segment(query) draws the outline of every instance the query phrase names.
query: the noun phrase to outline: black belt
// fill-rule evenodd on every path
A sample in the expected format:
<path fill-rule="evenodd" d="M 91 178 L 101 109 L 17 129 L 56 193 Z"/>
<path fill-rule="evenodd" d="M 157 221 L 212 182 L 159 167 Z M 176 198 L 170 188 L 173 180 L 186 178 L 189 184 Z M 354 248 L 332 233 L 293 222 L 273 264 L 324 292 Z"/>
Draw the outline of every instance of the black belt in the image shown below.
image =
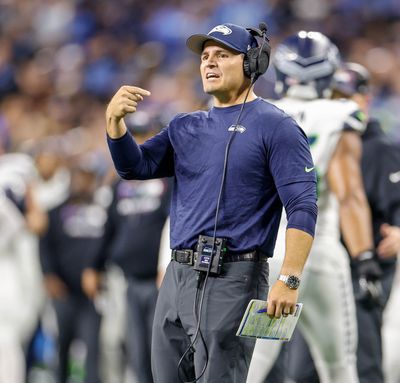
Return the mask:
<path fill-rule="evenodd" d="M 223 256 L 223 262 L 237 262 L 241 261 L 264 262 L 268 262 L 268 256 L 257 251 L 252 251 L 252 252 L 236 254 L 227 254 Z M 198 253 L 190 249 L 179 250 L 175 249 L 171 253 L 171 259 L 179 263 L 183 264 L 194 265 L 194 263 Z"/>

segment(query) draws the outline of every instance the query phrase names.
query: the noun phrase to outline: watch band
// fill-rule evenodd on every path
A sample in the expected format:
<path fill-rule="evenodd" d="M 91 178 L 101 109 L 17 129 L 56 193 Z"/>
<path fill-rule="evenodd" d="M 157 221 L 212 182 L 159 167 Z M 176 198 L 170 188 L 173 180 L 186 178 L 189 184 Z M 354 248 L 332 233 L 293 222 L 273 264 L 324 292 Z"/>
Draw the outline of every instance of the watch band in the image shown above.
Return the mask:
<path fill-rule="evenodd" d="M 285 283 L 285 285 L 289 277 L 289 275 L 281 275 L 283 274 L 279 275 L 278 280 L 279 280 Z"/>

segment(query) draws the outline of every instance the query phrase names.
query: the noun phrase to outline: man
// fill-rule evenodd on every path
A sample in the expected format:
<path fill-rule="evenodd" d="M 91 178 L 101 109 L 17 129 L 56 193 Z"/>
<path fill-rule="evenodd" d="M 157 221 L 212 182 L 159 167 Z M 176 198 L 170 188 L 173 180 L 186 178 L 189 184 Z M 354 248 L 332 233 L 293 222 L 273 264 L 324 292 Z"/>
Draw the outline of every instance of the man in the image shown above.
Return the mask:
<path fill-rule="evenodd" d="M 152 359 L 153 378 L 156 383 L 198 380 L 202 382 L 244 382 L 254 346 L 253 340 L 234 336 L 250 298 L 266 299 L 268 286 L 268 265 L 265 258 L 272 255 L 283 203 L 287 212 L 288 222 L 286 255 L 282 267 L 282 279 L 289 279 L 294 283 L 276 282 L 269 293 L 268 314 L 278 318 L 293 312 L 297 299 L 299 279 L 312 242 L 316 217 L 316 195 L 315 172 L 304 170 L 314 168 L 305 135 L 292 119 L 272 105 L 257 97 L 253 91 L 254 80 L 268 68 L 269 48 L 264 31 L 244 28 L 233 24 L 215 26 L 207 35 L 193 35 L 187 41 L 187 46 L 200 56 L 200 70 L 204 91 L 212 96 L 214 105 L 210 110 L 178 115 L 157 135 L 139 147 L 127 132 L 123 117 L 136 111 L 138 103 L 151 93 L 146 90 L 131 86 L 123 86 L 110 101 L 106 111 L 108 142 L 115 166 L 122 177 L 142 179 L 175 176 L 170 213 L 172 258 L 159 291 L 153 328 Z M 212 276 L 203 270 L 213 263 L 208 254 L 223 260 L 221 271 L 216 267 Z M 197 245 L 201 253 L 194 252 Z M 263 40 L 259 45 L 256 36 Z"/>
<path fill-rule="evenodd" d="M 385 381 L 382 370 L 382 338 L 381 333 L 383 318 L 383 312 L 389 297 L 395 273 L 397 256 L 400 250 L 400 185 L 396 176 L 400 169 L 400 154 L 398 146 L 390 142 L 382 130 L 379 121 L 373 118 L 369 118 L 366 130 L 362 137 L 362 174 L 366 192 L 372 215 L 374 242 L 374 246 L 382 274 L 379 279 L 378 283 L 372 282 L 368 287 L 360 278 L 360 274 L 357 262 L 352 269 L 354 290 L 356 297 L 357 320 L 359 331 L 357 359 L 357 367 L 361 383 L 377 383 Z M 348 97 L 357 103 L 364 114 L 369 117 L 370 94 L 368 70 L 357 63 L 349 63 L 335 74 L 334 88 L 337 96 Z M 377 295 L 371 289 L 378 289 Z"/>
<path fill-rule="evenodd" d="M 397 256 L 400 250 L 400 188 L 396 176 L 400 169 L 400 154 L 398 146 L 389 141 L 382 130 L 378 121 L 369 117 L 367 126 L 362 138 L 362 158 L 361 162 L 363 181 L 372 215 L 374 242 L 374 246 L 382 274 L 378 279 L 365 281 L 360 274 L 358 261 L 352 263 L 352 278 L 356 301 L 356 307 L 358 331 L 357 367 L 360 383 L 381 383 L 385 381 L 382 369 L 382 338 L 383 312 L 388 301 L 395 273 Z M 335 73 L 332 87 L 334 98 L 348 98 L 356 102 L 368 119 L 371 94 L 369 86 L 369 74 L 366 68 L 356 63 L 347 63 Z M 290 375 L 296 382 L 307 381 L 318 381 L 311 368 L 305 369 L 304 365 L 310 365 L 303 341 L 299 340 L 290 348 L 289 355 L 291 370 Z M 310 371 L 304 376 L 304 370 Z"/>
<path fill-rule="evenodd" d="M 274 60 L 278 80 L 277 89 L 286 96 L 275 104 L 297 119 L 308 136 L 318 175 L 319 213 L 315 240 L 304 273 L 300 299 L 304 306 L 299 322 L 299 328 L 308 342 L 322 382 L 349 383 L 358 382 L 356 366 L 356 317 L 348 256 L 340 240 L 340 226 L 347 247 L 354 260 L 359 266 L 360 276 L 370 279 L 380 273 L 372 253 L 373 245 L 370 213 L 362 184 L 360 167 L 361 147 L 360 135 L 365 128 L 356 104 L 346 100 L 335 101 L 327 99 L 331 95 L 330 88 L 332 78 L 340 62 L 337 47 L 325 36 L 317 32 L 302 31 L 289 37 L 278 46 Z M 248 382 L 263 382 L 278 355 L 281 343 L 257 341 Z M 280 257 L 284 245 L 278 234 L 276 258 Z M 271 263 L 271 276 L 275 265 Z"/>
<path fill-rule="evenodd" d="M 82 272 L 98 257 L 106 219 L 106 212 L 103 207 L 93 201 L 93 196 L 98 182 L 98 158 L 86 154 L 77 163 L 72 166 L 71 175 L 70 194 L 66 201 L 49 211 L 49 222 L 47 231 L 40 240 L 40 255 L 45 285 L 48 294 L 52 301 L 56 313 L 58 328 L 58 382 L 63 383 L 68 382 L 70 346 L 75 339 L 81 340 L 85 347 L 83 353 L 84 357 L 85 383 L 100 383 L 98 358 L 99 354 L 99 340 L 100 316 L 95 307 L 94 302 L 85 295 L 81 285 Z"/>

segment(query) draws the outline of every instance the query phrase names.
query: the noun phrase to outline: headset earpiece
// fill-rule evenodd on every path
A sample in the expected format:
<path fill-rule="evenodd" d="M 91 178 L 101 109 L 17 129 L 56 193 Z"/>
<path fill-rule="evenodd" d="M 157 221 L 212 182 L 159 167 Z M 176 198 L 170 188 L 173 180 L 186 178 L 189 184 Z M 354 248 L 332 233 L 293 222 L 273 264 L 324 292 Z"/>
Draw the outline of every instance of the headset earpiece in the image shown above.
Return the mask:
<path fill-rule="evenodd" d="M 262 38 L 261 44 L 259 41 L 258 47 L 254 47 L 249 49 L 245 55 L 243 65 L 244 74 L 255 82 L 258 77 L 266 72 L 268 68 L 270 60 L 270 54 L 271 48 L 269 44 L 269 41 L 266 35 L 267 27 L 265 23 L 260 23 L 259 29 L 255 28 L 245 28 L 256 38 Z"/>

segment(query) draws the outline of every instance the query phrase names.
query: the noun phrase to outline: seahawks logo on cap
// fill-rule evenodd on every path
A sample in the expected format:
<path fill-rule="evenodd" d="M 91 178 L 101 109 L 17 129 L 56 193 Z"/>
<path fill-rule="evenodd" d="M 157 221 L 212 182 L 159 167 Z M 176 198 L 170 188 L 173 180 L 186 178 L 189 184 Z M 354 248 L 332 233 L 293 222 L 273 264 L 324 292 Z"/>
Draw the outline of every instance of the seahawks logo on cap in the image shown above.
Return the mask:
<path fill-rule="evenodd" d="M 208 33 L 208 35 L 214 32 L 218 32 L 223 34 L 224 35 L 228 35 L 232 33 L 232 30 L 228 27 L 224 25 L 219 25 L 215 27 Z"/>

